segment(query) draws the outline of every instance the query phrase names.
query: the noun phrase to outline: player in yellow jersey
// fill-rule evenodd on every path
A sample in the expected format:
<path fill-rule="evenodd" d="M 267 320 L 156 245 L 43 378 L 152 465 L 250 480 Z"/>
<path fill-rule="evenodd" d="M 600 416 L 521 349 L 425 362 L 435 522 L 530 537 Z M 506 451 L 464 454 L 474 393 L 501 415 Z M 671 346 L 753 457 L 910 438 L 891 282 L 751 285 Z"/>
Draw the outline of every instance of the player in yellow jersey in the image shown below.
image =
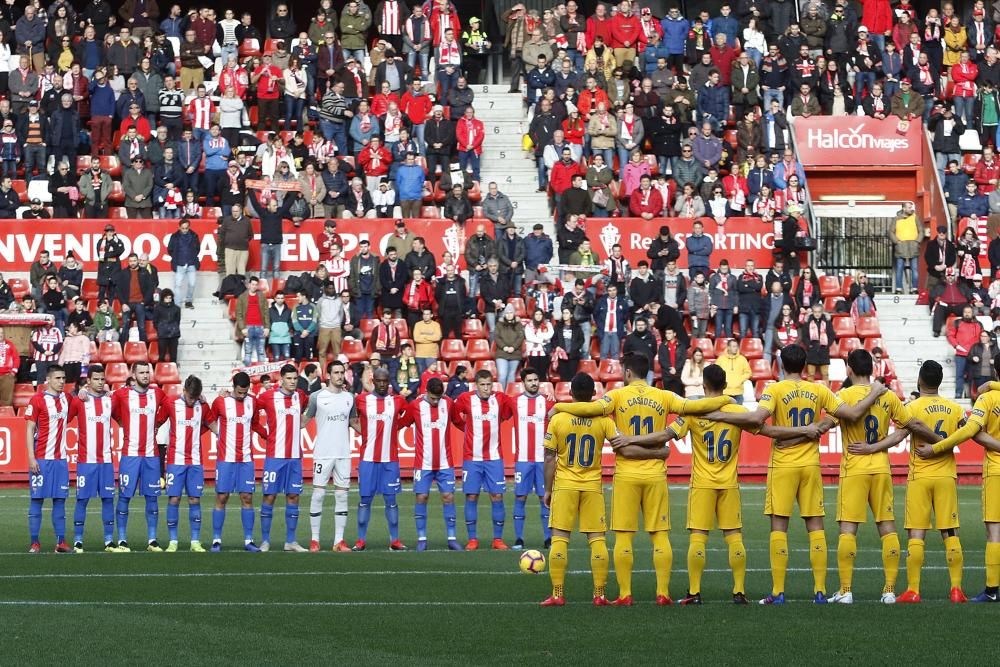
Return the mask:
<path fill-rule="evenodd" d="M 570 534 L 579 519 L 579 530 L 587 536 L 591 552 L 591 567 L 594 585 L 593 602 L 595 606 L 609 606 L 605 591 L 609 567 L 609 557 L 606 541 L 605 505 L 602 484 L 602 467 L 601 454 L 604 442 L 615 436 L 616 429 L 613 421 L 606 417 L 575 417 L 565 412 L 552 416 L 545 437 L 544 479 L 546 492 L 543 501 L 551 511 L 549 523 L 552 531 L 552 541 L 549 557 L 549 570 L 552 583 L 552 595 L 542 602 L 542 606 L 561 606 L 565 604 L 564 589 L 565 576 L 568 565 L 568 546 Z M 571 389 L 575 401 L 585 403 L 592 400 L 595 389 L 594 379 L 589 375 L 582 373 L 572 378 Z"/>
<path fill-rule="evenodd" d="M 638 516 L 641 509 L 643 517 L 643 526 L 650 535 L 653 548 L 653 562 L 656 573 L 656 601 L 658 605 L 670 605 L 669 584 L 673 556 L 669 538 L 670 523 L 668 493 L 663 459 L 633 460 L 616 451 L 616 466 L 613 485 L 611 529 L 615 532 L 614 561 L 619 594 L 613 604 L 617 606 L 632 606 L 631 578 L 634 559 L 632 546 L 634 534 L 639 529 Z M 627 354 L 621 359 L 626 387 L 609 391 L 601 400 L 589 403 L 558 403 L 554 408 L 555 413 L 564 412 L 580 417 L 611 416 L 619 432 L 631 435 L 645 435 L 665 430 L 669 414 L 702 414 L 732 403 L 732 398 L 724 396 L 688 401 L 671 392 L 650 387 L 645 381 L 649 368 L 649 360 L 643 355 Z"/>
<path fill-rule="evenodd" d="M 801 375 L 806 363 L 806 351 L 798 345 L 788 345 L 779 354 L 787 378 L 767 387 L 755 412 L 741 413 L 713 412 L 707 418 L 746 428 L 760 428 L 770 416 L 773 426 L 791 428 L 807 437 L 789 442 L 773 443 L 769 462 L 764 513 L 770 517 L 771 528 L 769 549 L 772 575 L 772 592 L 759 604 L 783 604 L 785 579 L 788 562 L 787 536 L 789 520 L 796 501 L 809 535 L 810 560 L 814 579 L 814 602 L 821 604 L 827 603 L 825 591 L 827 563 L 827 549 L 823 523 L 824 511 L 822 479 L 819 462 L 819 437 L 825 430 L 816 422 L 823 411 L 847 422 L 858 421 L 887 389 L 878 382 L 865 398 L 852 407 L 836 397 L 825 385 L 804 380 Z"/>
<path fill-rule="evenodd" d="M 961 406 L 938 395 L 938 391 L 943 378 L 943 369 L 937 361 L 927 360 L 921 367 L 918 378 L 919 397 L 906 405 L 910 415 L 924 424 L 931 433 L 920 435 L 915 433 L 911 439 L 905 502 L 905 527 L 908 534 L 907 557 L 907 590 L 896 598 L 898 603 L 919 603 L 921 571 L 924 560 L 925 535 L 932 528 L 931 519 L 933 512 L 935 527 L 942 533 L 951 583 L 950 599 L 957 604 L 968 601 L 962 590 L 963 553 L 959 537 L 959 510 L 956 479 L 957 475 L 954 453 L 951 447 L 934 454 L 932 446 L 950 433 L 955 433 L 965 422 L 965 411 Z M 874 450 L 887 450 L 906 439 L 907 431 L 898 430 L 873 445 Z M 917 455 L 920 450 L 924 456 Z"/>
<path fill-rule="evenodd" d="M 933 432 L 921 421 L 913 417 L 907 408 L 893 392 L 886 392 L 870 408 L 862 420 L 842 424 L 841 432 L 844 449 L 841 461 L 836 518 L 840 525 L 837 555 L 840 587 L 829 601 L 842 604 L 853 604 L 852 588 L 854 565 L 857 552 L 857 527 L 866 521 L 870 506 L 880 538 L 885 581 L 880 600 L 883 604 L 895 604 L 896 598 L 894 590 L 899 568 L 900 546 L 895 523 L 892 478 L 887 447 L 882 441 L 888 434 L 890 423 L 922 437 L 933 437 Z M 872 387 L 873 359 L 868 351 L 860 349 L 851 352 L 847 359 L 849 386 L 838 392 L 837 396 L 848 405 L 855 405 L 870 393 Z"/>
<path fill-rule="evenodd" d="M 992 382 L 984 392 L 980 393 L 965 426 L 930 447 L 925 446 L 917 450 L 918 456 L 926 457 L 950 450 L 955 446 L 970 439 L 984 447 L 986 451 L 983 464 L 982 495 L 982 509 L 987 538 L 985 553 L 986 581 L 984 591 L 972 599 L 973 602 L 1000 602 L 1000 383 Z M 1000 354 L 993 359 L 994 370 L 1000 369 Z"/>
<path fill-rule="evenodd" d="M 687 527 L 690 532 L 688 555 L 689 588 L 687 596 L 680 600 L 681 604 L 703 604 L 700 592 L 702 575 L 706 564 L 706 548 L 709 532 L 717 525 L 723 532 L 729 553 L 729 563 L 734 576 L 733 600 L 737 604 L 749 604 L 745 592 L 746 552 L 741 533 L 742 526 L 741 505 L 737 474 L 738 456 L 742 432 L 740 428 L 720 422 L 714 422 L 701 417 L 686 417 L 680 416 L 664 431 L 644 436 L 618 436 L 612 442 L 618 452 L 620 445 L 653 445 L 667 441 L 683 439 L 690 431 L 692 438 L 692 467 L 687 510 Z M 727 376 L 723 367 L 713 364 L 706 367 L 703 372 L 705 395 L 709 397 L 722 396 L 727 386 Z M 747 408 L 734 404 L 722 407 L 724 412 L 745 413 Z"/>

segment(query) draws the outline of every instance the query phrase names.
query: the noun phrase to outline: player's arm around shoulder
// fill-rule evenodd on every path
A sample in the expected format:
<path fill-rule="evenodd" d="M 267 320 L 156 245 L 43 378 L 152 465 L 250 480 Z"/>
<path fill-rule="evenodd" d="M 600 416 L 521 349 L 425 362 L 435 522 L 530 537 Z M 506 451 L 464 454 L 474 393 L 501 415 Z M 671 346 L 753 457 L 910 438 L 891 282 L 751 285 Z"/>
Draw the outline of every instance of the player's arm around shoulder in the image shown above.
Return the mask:
<path fill-rule="evenodd" d="M 552 418 L 558 414 L 563 413 L 578 417 L 599 417 L 608 415 L 613 413 L 617 400 L 620 395 L 619 390 L 616 389 L 609 392 L 601 398 L 594 401 L 586 402 L 564 402 L 553 405 L 549 412 L 549 417 Z"/>
<path fill-rule="evenodd" d="M 873 381 L 869 392 L 855 404 L 850 405 L 823 385 L 819 385 L 821 394 L 821 406 L 829 414 L 841 420 L 853 422 L 864 418 L 868 413 L 870 409 L 888 390 L 886 386 L 879 382 Z"/>

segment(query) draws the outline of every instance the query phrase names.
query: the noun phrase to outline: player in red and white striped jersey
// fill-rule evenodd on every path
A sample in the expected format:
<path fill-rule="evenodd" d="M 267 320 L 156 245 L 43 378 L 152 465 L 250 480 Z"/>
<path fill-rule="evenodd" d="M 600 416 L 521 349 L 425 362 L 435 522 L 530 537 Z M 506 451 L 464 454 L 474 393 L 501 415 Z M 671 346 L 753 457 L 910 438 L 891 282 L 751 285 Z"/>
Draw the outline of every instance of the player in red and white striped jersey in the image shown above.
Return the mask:
<path fill-rule="evenodd" d="M 465 549 L 472 550 L 479 549 L 476 528 L 478 517 L 478 499 L 481 491 L 484 487 L 490 495 L 494 530 L 493 549 L 509 549 L 502 539 L 505 517 L 504 493 L 506 489 L 505 475 L 500 442 L 500 424 L 513 416 L 516 409 L 513 399 L 501 392 L 493 392 L 493 374 L 482 369 L 475 374 L 475 389 L 456 398 L 450 417 L 454 425 L 464 432 L 463 491 L 466 495 L 465 516 L 469 539 Z"/>
<path fill-rule="evenodd" d="M 400 429 L 412 423 L 406 408 L 406 400 L 401 396 L 391 394 L 389 388 L 389 372 L 382 367 L 373 372 L 374 391 L 361 393 L 356 397 L 355 408 L 356 412 L 355 427 L 361 434 L 361 458 L 359 462 L 358 477 L 360 500 L 358 507 L 358 539 L 352 550 L 361 551 L 366 548 L 366 535 L 371 512 L 371 504 L 376 493 L 383 496 L 391 550 L 406 550 L 405 546 L 398 538 L 398 509 L 396 498 L 401 486 L 400 481 L 398 457 L 398 441 Z"/>
<path fill-rule="evenodd" d="M 135 382 L 114 392 L 112 400 L 112 417 L 121 427 L 122 448 L 119 466 L 119 492 L 116 510 L 117 516 L 118 547 L 120 551 L 130 551 L 127 541 L 127 530 L 129 515 L 129 501 L 138 492 L 145 498 L 145 513 L 147 525 L 147 551 L 162 552 L 157 540 L 158 510 L 158 498 L 161 493 L 160 480 L 161 475 L 160 462 L 155 436 L 157 425 L 156 417 L 166 398 L 159 388 L 150 388 L 151 368 L 148 362 L 138 362 L 133 365 L 132 375 Z"/>
<path fill-rule="evenodd" d="M 513 514 L 516 539 L 514 549 L 524 548 L 523 533 L 526 515 L 526 498 L 533 490 L 538 497 L 541 514 L 541 521 L 546 548 L 550 548 L 549 510 L 542 501 L 545 494 L 544 477 L 544 438 L 547 427 L 547 414 L 555 402 L 539 393 L 540 378 L 536 370 L 528 368 L 521 371 L 521 380 L 525 391 L 515 399 L 516 408 L 515 445 L 515 504 Z"/>
<path fill-rule="evenodd" d="M 98 496 L 102 502 L 101 511 L 104 533 L 105 551 L 110 552 L 118 551 L 114 541 L 114 509 L 115 475 L 112 450 L 112 394 L 106 391 L 104 366 L 97 364 L 88 366 L 87 384 L 70 400 L 67 424 L 76 418 L 78 432 L 77 489 L 77 500 L 74 513 L 74 551 L 83 552 L 83 539 L 88 502 Z M 81 400 L 80 395 L 86 396 L 88 400 Z"/>
<path fill-rule="evenodd" d="M 460 551 L 464 550 L 456 538 L 456 509 L 454 503 L 455 478 L 452 449 L 449 436 L 451 401 L 444 396 L 444 384 L 440 378 L 432 378 L 427 381 L 426 394 L 408 404 L 407 411 L 414 427 L 415 456 L 413 470 L 413 482 L 415 497 L 415 519 L 418 539 L 417 551 L 426 551 L 427 502 L 432 485 L 435 481 L 441 496 L 449 549 Z"/>
<path fill-rule="evenodd" d="M 296 389 L 298 372 L 294 365 L 286 364 L 281 368 L 279 387 L 264 392 L 257 397 L 257 409 L 264 413 L 267 434 L 265 463 L 263 473 L 263 500 L 261 508 L 262 541 L 260 547 L 261 551 L 268 551 L 270 547 L 270 531 L 273 514 L 273 506 L 278 493 L 286 494 L 286 534 L 285 551 L 307 552 L 296 540 L 296 531 L 299 514 L 299 496 L 302 490 L 302 459 L 301 442 L 302 416 L 307 406 L 308 399 L 305 393 Z"/>
<path fill-rule="evenodd" d="M 63 392 L 65 381 L 65 372 L 62 366 L 54 363 L 47 368 L 45 386 L 31 398 L 24 412 L 30 484 L 29 528 L 31 542 L 30 553 L 40 553 L 39 533 L 41 528 L 43 503 L 45 498 L 52 498 L 52 523 L 56 538 L 56 553 L 70 553 L 70 548 L 65 541 L 65 500 L 68 495 L 69 479 L 65 437 L 68 409 L 68 398 Z"/>
<path fill-rule="evenodd" d="M 251 384 L 249 375 L 243 371 L 233 375 L 233 389 L 231 394 L 217 397 L 211 407 L 218 429 L 216 475 L 216 501 L 213 513 L 213 533 L 212 552 L 220 552 L 227 502 L 232 491 L 239 493 L 241 505 L 241 517 L 244 534 L 244 550 L 252 552 L 260 552 L 253 540 L 253 532 L 255 517 L 253 498 L 255 487 L 255 472 L 252 448 L 252 433 L 256 432 L 262 439 L 266 439 L 268 433 L 259 424 L 256 400 L 249 392 Z"/>
<path fill-rule="evenodd" d="M 166 400 L 160 412 L 158 423 L 167 423 L 169 432 L 166 459 L 166 476 L 168 501 L 167 522 L 169 537 L 167 552 L 176 552 L 178 548 L 179 505 L 182 494 L 187 494 L 189 505 L 189 518 L 191 534 L 190 551 L 198 553 L 206 552 L 200 541 L 202 517 L 200 500 L 204 486 L 204 472 L 202 450 L 202 435 L 207 429 L 218 435 L 216 419 L 212 409 L 202 396 L 202 382 L 198 377 L 191 375 L 186 378 L 181 395 Z"/>

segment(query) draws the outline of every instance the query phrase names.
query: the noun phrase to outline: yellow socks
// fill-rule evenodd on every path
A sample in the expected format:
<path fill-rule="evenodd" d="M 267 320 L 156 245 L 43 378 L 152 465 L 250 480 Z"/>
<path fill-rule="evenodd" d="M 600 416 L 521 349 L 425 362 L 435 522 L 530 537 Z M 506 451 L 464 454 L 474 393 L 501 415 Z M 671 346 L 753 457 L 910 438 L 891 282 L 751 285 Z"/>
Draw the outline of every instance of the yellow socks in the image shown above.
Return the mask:
<path fill-rule="evenodd" d="M 826 586 L 827 562 L 828 559 L 826 538 L 824 530 L 817 530 L 808 532 L 810 551 L 810 560 L 813 572 L 814 580 L 814 592 L 826 592 Z"/>
<path fill-rule="evenodd" d="M 609 554 L 606 543 L 606 539 L 603 537 L 593 538 L 589 543 L 591 552 L 591 567 L 594 586 L 594 597 L 604 597 L 609 569 Z"/>
<path fill-rule="evenodd" d="M 960 540 L 958 536 L 952 536 L 945 538 L 944 543 L 946 554 L 946 560 L 952 588 L 961 588 L 962 584 L 962 573 L 964 562 L 964 558 Z M 987 578 L 989 571 L 987 558 Z M 987 546 L 987 555 L 989 552 L 989 543 Z"/>
<path fill-rule="evenodd" d="M 651 534 L 651 540 L 653 548 L 653 563 L 656 576 L 656 594 L 669 597 L 669 588 L 673 556 L 668 531 L 662 531 Z"/>
<path fill-rule="evenodd" d="M 882 548 L 882 557 L 885 576 L 885 581 L 883 593 L 894 592 L 896 581 L 898 576 L 900 556 L 900 544 L 897 533 L 893 532 L 881 537 Z"/>
<path fill-rule="evenodd" d="M 550 549 L 549 558 L 549 571 L 552 584 L 552 595 L 555 597 L 564 597 L 564 586 L 566 573 L 568 565 L 568 539 L 564 537 L 557 537 L 553 536 Z"/>
<path fill-rule="evenodd" d="M 741 533 L 733 533 L 726 536 L 725 540 L 728 546 L 729 558 L 729 564 L 733 574 L 734 584 L 733 593 L 745 593 L 746 561 L 746 552 Z"/>
<path fill-rule="evenodd" d="M 632 543 L 634 534 L 630 532 L 615 532 L 614 558 L 615 572 L 619 590 L 618 596 L 622 598 L 631 596 L 631 583 L 633 564 L 634 560 Z"/>
<path fill-rule="evenodd" d="M 776 596 L 784 592 L 786 573 L 788 565 L 788 541 L 786 532 L 778 531 L 771 531 L 769 541 L 770 549 L 770 560 L 773 584 L 772 589 L 772 595 Z"/>
<path fill-rule="evenodd" d="M 986 576 L 986 588 L 994 588 L 1000 586 L 1000 543 L 992 542 L 987 542 L 985 554 Z"/>
<path fill-rule="evenodd" d="M 907 589 L 919 594 L 920 589 L 921 571 L 924 561 L 924 551 L 925 543 L 923 539 L 908 539 L 908 552 L 906 561 L 907 571 Z"/>
<path fill-rule="evenodd" d="M 842 532 L 839 536 L 837 553 L 838 565 L 838 569 L 840 580 L 840 591 L 845 593 L 851 591 L 857 544 L 856 535 Z M 813 547 L 811 538 L 810 540 L 811 552 Z"/>
<path fill-rule="evenodd" d="M 689 594 L 693 595 L 700 592 L 701 581 L 706 563 L 706 547 L 709 535 L 695 532 L 690 534 L 690 539 L 687 560 L 687 564 L 689 576 L 689 585 L 688 590 Z"/>

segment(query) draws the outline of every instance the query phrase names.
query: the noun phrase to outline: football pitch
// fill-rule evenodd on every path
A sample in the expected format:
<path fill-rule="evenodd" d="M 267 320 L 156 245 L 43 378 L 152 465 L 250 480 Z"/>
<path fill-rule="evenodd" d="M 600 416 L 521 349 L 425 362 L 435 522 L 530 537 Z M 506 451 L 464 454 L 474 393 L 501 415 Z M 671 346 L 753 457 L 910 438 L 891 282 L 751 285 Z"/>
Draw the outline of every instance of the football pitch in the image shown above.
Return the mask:
<path fill-rule="evenodd" d="M 271 554 L 243 553 L 238 503 L 232 498 L 226 524 L 224 553 L 187 553 L 187 513 L 182 503 L 180 553 L 101 553 L 100 501 L 91 501 L 85 545 L 94 553 L 27 555 L 27 492 L 8 488 L 0 493 L 0 612 L 4 621 L 3 661 L 8 664 L 42 664 L 69 657 L 86 664 L 168 660 L 172 664 L 320 663 L 469 665 L 476 664 L 639 662 L 747 663 L 755 661 L 815 663 L 847 658 L 868 664 L 988 662 L 995 651 L 1000 605 L 952 605 L 947 602 L 949 583 L 940 534 L 928 533 L 920 605 L 886 607 L 877 603 L 883 580 L 879 540 L 870 522 L 859 533 L 853 607 L 814 605 L 805 530 L 800 519 L 793 519 L 785 607 L 733 606 L 725 544 L 717 531 L 710 538 L 702 607 L 656 607 L 649 539 L 637 536 L 633 589 L 637 605 L 630 609 L 592 608 L 588 545 L 580 534 L 571 541 L 566 607 L 542 609 L 536 604 L 550 593 L 549 578 L 519 573 L 516 552 L 446 552 L 439 501 L 433 496 L 429 510 L 430 551 L 387 552 L 381 500 L 374 503 L 366 553 L 331 554 L 332 493 L 324 513 L 323 554 L 287 554 L 280 551 L 285 526 L 280 500 L 275 512 Z M 769 593 L 768 524 L 762 514 L 763 486 L 743 487 L 744 534 L 748 554 L 747 595 L 755 600 Z M 961 486 L 959 495 L 965 563 L 964 590 L 971 596 L 984 588 L 984 539 L 978 486 Z M 685 486 L 671 487 L 674 564 L 670 592 L 676 601 L 686 590 Z M 837 590 L 837 529 L 832 517 L 837 489 L 827 485 L 829 567 L 827 593 Z M 411 492 L 399 495 L 401 539 L 412 548 L 415 544 Z M 141 501 L 133 501 L 129 538 L 134 549 L 145 544 L 145 523 Z M 537 501 L 529 500 L 527 546 L 541 549 Z M 308 545 L 308 490 L 303 494 L 298 539 Z M 488 500 L 481 498 L 479 537 L 491 535 Z M 53 548 L 47 502 L 41 539 L 46 552 Z M 904 553 L 906 538 L 902 530 L 903 486 L 896 486 L 896 507 Z M 512 496 L 508 493 L 505 538 L 513 543 Z M 356 495 L 352 494 L 347 540 L 354 540 Z M 165 499 L 160 501 L 160 542 L 166 544 Z M 905 552 L 901 560 L 897 594 L 906 589 Z M 210 520 L 205 521 L 203 543 L 210 544 Z M 609 598 L 617 592 L 612 569 L 608 589 Z M 74 498 L 66 502 L 71 532 Z M 459 509 L 459 537 L 466 536 Z M 208 520 L 211 494 L 204 499 Z"/>

